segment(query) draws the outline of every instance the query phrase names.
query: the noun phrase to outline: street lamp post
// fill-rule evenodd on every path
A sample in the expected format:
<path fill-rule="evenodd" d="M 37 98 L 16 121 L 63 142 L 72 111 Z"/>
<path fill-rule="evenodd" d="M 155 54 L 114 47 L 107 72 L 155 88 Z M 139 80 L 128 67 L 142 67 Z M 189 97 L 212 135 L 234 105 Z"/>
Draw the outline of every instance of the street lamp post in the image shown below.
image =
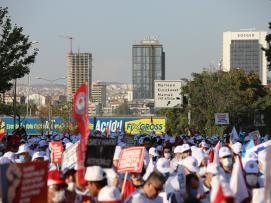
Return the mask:
<path fill-rule="evenodd" d="M 28 80 L 27 95 L 27 101 L 26 112 L 26 116 L 29 116 L 29 98 L 30 86 L 31 74 L 30 76 L 31 72 L 31 71 L 30 69 L 28 76 Z M 35 41 L 31 42 L 31 46 L 32 45 L 39 43 L 38 41 Z"/>
<path fill-rule="evenodd" d="M 51 86 L 50 91 L 49 99 L 48 114 L 48 134 L 52 133 L 51 132 L 51 123 L 53 115 L 52 114 L 52 107 L 51 109 L 52 101 L 52 87 L 55 81 L 56 82 L 57 80 L 66 79 L 66 77 L 61 77 L 51 80 L 46 78 L 40 77 L 36 77 L 36 79 L 44 80 L 45 81 L 49 82 L 50 86 Z"/>

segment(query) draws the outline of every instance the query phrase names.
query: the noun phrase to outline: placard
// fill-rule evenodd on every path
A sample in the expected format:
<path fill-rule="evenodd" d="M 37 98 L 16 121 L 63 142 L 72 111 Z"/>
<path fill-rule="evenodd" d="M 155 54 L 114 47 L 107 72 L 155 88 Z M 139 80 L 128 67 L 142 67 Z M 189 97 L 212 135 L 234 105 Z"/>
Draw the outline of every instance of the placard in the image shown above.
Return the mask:
<path fill-rule="evenodd" d="M 126 148 L 122 149 L 119 160 L 118 165 L 118 169 L 117 169 L 119 173 L 127 172 L 131 172 L 140 173 L 142 169 L 143 165 L 144 157 L 144 147 L 128 147 L 130 148 Z"/>
<path fill-rule="evenodd" d="M 215 116 L 215 125 L 228 125 L 229 123 L 229 113 L 215 113 L 214 118 Z"/>
<path fill-rule="evenodd" d="M 2 202 L 8 202 L 13 203 L 11 202 L 37 203 L 35 202 L 43 203 L 47 203 L 47 180 L 48 166 L 48 162 L 26 162 L 28 163 L 14 164 L 8 164 L 0 165 L 0 178 L 1 184 Z"/>
<path fill-rule="evenodd" d="M 113 159 L 114 154 L 116 145 L 116 140 L 111 138 L 93 137 L 91 137 L 88 141 L 86 154 L 85 165 L 86 167 L 89 166 L 97 165 L 106 168 L 110 168 L 112 167 Z"/>
<path fill-rule="evenodd" d="M 60 164 L 62 160 L 62 156 L 63 150 L 62 142 L 60 141 L 52 141 L 54 142 L 50 142 L 49 146 L 51 153 L 51 162 L 56 164 Z"/>
<path fill-rule="evenodd" d="M 62 155 L 62 161 L 61 168 L 63 169 L 68 168 L 70 169 L 74 167 L 77 161 L 77 149 L 79 142 L 77 142 L 75 143 L 65 150 Z"/>

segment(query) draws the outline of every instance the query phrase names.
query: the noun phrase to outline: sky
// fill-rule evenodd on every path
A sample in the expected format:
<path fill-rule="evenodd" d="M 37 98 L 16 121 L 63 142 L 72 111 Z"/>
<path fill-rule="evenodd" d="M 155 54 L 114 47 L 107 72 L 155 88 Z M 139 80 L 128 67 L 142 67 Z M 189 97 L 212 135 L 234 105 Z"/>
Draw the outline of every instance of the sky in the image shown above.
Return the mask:
<path fill-rule="evenodd" d="M 239 31 L 243 29 L 254 28 L 259 31 L 266 31 L 270 33 L 267 22 L 271 22 L 271 0 L 192 0 L 187 1 L 181 0 L 82 0 L 78 1 L 70 0 L 2 0 L 0 6 L 7 7 L 13 24 L 23 27 L 25 35 L 29 35 L 30 40 L 40 42 L 32 46 L 39 49 L 39 53 L 34 64 L 31 65 L 31 83 L 45 83 L 34 78 L 41 77 L 51 80 L 67 76 L 67 54 L 70 49 L 70 40 L 64 36 L 73 36 L 73 51 L 87 52 L 93 54 L 93 81 L 100 81 L 132 83 L 132 45 L 149 36 L 158 36 L 166 54 L 166 80 L 173 80 L 184 78 L 191 78 L 192 72 L 201 72 L 203 68 L 218 67 L 219 61 L 222 57 L 222 36 L 224 31 Z M 27 79 L 25 78 L 20 81 L 27 84 Z M 59 80 L 58 83 L 66 83 Z"/>

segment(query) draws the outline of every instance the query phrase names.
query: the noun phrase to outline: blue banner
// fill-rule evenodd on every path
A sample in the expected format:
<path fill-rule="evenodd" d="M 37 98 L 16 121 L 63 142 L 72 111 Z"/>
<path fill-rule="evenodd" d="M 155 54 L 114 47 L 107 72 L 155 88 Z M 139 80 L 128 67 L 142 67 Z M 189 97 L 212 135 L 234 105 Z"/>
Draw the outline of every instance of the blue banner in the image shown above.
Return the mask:
<path fill-rule="evenodd" d="M 127 123 L 133 121 L 138 121 L 143 119 L 143 117 L 91 117 L 89 120 L 89 125 L 90 129 L 92 132 L 96 130 L 105 133 L 106 131 L 111 133 L 118 132 L 123 132 L 125 129 L 125 123 Z M 49 125 L 49 124 L 48 120 L 42 120 L 38 118 L 32 117 L 28 117 L 20 120 L 20 125 L 21 126 L 25 127 L 26 131 L 28 135 L 40 135 L 41 133 L 45 134 L 48 133 Z M 12 134 L 12 133 L 14 129 L 14 121 L 12 117 L 0 117 L 0 120 L 2 120 L 2 126 L 8 134 Z M 51 131 L 54 132 L 60 132 L 63 127 L 65 125 L 62 120 L 58 117 L 54 117 L 52 120 Z M 155 119 L 155 118 L 144 117 L 145 122 L 150 123 L 151 123 L 156 120 Z M 17 119 L 16 121 L 16 128 L 18 128 L 19 126 L 19 122 Z"/>

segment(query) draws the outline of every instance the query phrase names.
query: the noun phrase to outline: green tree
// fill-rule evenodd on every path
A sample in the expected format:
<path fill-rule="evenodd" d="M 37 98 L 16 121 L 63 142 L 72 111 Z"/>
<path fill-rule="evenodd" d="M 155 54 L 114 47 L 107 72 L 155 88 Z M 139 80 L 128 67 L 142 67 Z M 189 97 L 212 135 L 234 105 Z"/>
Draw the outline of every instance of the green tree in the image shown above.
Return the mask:
<path fill-rule="evenodd" d="M 23 28 L 16 25 L 12 25 L 10 16 L 8 14 L 8 8 L 0 7 L 0 70 L 1 74 L 0 87 L 0 93 L 5 93 L 6 91 L 11 89 L 12 85 L 12 80 L 23 77 L 29 73 L 29 65 L 33 63 L 39 50 L 35 49 L 30 53 L 30 48 L 32 43 L 29 40 L 29 36 L 23 34 Z"/>
<path fill-rule="evenodd" d="M 166 109 L 161 109 L 156 112 L 156 115 L 164 117 L 166 117 L 166 127 L 167 131 L 169 130 L 173 135 L 186 134 L 188 134 L 189 129 L 187 112 L 185 109 L 177 108 L 168 109 L 170 108 L 164 108 Z"/>
<path fill-rule="evenodd" d="M 215 72 L 211 72 L 205 71 L 201 73 L 192 73 L 193 79 L 187 83 L 183 90 L 185 94 L 187 94 L 189 98 L 189 106 L 185 107 L 191 111 L 191 125 L 198 127 L 200 132 L 204 133 L 211 132 L 214 127 L 214 113 L 222 112 L 229 113 L 231 125 L 246 127 L 253 124 L 253 117 L 255 109 L 254 102 L 267 95 L 267 90 L 262 86 L 260 81 L 254 73 L 245 74 L 244 70 L 238 69 L 232 69 L 228 72 L 219 71 Z"/>
<path fill-rule="evenodd" d="M 267 44 L 267 48 L 262 48 L 265 53 L 268 63 L 268 68 L 271 72 L 271 34 L 267 34 L 266 39 Z M 269 28 L 271 31 L 271 21 L 269 24 Z"/>
<path fill-rule="evenodd" d="M 119 116 L 124 115 L 129 115 L 131 112 L 127 101 L 125 100 L 123 103 L 118 106 L 119 107 L 115 109 L 113 113 Z"/>

